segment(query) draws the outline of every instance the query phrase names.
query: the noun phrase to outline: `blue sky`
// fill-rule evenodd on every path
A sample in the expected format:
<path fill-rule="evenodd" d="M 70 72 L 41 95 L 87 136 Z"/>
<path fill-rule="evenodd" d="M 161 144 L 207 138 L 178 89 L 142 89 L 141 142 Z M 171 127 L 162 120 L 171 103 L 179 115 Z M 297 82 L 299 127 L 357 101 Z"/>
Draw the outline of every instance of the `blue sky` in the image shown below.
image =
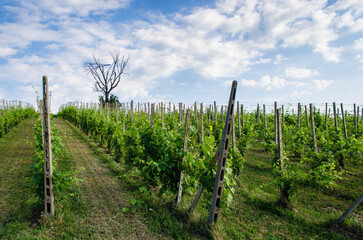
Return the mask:
<path fill-rule="evenodd" d="M 363 0 L 330 1 L 276 0 L 225 0 L 209 1 L 183 0 L 62 0 L 1 0 L 0 5 L 0 99 L 19 99 L 34 103 L 40 88 L 42 75 L 48 75 L 52 94 L 52 108 L 56 111 L 61 104 L 71 101 L 96 102 L 98 94 L 92 91 L 92 77 L 85 72 L 82 63 L 91 59 L 93 55 L 105 62 L 110 62 L 110 51 L 119 50 L 121 54 L 130 57 L 127 72 L 115 93 L 121 101 L 166 101 L 191 103 L 195 101 L 207 103 L 217 102 L 223 104 L 227 103 L 231 79 L 238 80 L 237 100 L 246 104 L 265 103 L 272 106 L 273 100 L 282 103 L 314 103 L 319 106 L 323 102 L 363 103 Z"/>

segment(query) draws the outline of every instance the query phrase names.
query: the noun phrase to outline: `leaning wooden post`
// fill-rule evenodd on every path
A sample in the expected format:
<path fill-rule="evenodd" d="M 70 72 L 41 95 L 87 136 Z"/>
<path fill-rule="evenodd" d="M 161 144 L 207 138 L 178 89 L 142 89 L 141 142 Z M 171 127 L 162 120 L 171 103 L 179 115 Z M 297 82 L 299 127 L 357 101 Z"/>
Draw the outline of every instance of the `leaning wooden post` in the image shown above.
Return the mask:
<path fill-rule="evenodd" d="M 341 103 L 341 107 L 342 117 L 343 124 L 344 134 L 345 138 L 348 138 L 348 134 L 347 131 L 345 118 L 343 106 L 343 103 Z"/>
<path fill-rule="evenodd" d="M 232 114 L 232 147 L 235 148 L 236 148 L 235 132 L 235 126 L 234 115 L 234 111 Z"/>
<path fill-rule="evenodd" d="M 347 211 L 343 213 L 343 214 L 338 220 L 338 222 L 343 222 L 348 215 L 363 201 L 363 192 L 355 201 L 347 210 Z"/>
<path fill-rule="evenodd" d="M 43 76 L 43 138 L 44 160 L 44 200 L 45 214 L 50 216 L 54 216 L 54 198 L 53 187 L 52 176 L 53 172 L 52 161 L 51 135 L 51 131 L 49 111 L 49 97 L 48 78 L 45 76 Z"/>
<path fill-rule="evenodd" d="M 230 129 L 232 124 L 233 110 L 236 92 L 237 86 L 237 81 L 233 81 L 231 89 L 225 124 L 222 136 L 222 140 L 220 144 L 220 152 L 218 155 L 218 162 L 215 181 L 211 204 L 208 221 L 210 225 L 218 220 L 220 208 L 220 202 L 221 202 L 223 186 L 226 166 L 228 151 L 229 143 Z"/>
<path fill-rule="evenodd" d="M 183 149 L 185 153 L 187 150 L 188 135 L 189 125 L 190 114 L 190 110 L 188 107 L 187 111 L 185 127 L 184 144 Z M 176 203 L 178 206 L 181 201 L 182 193 L 183 186 L 182 188 L 182 186 L 184 177 L 184 173 L 181 171 L 179 183 L 178 193 L 177 197 L 177 201 Z M 184 156 L 182 160 L 182 164 L 184 162 L 185 156 Z"/>
<path fill-rule="evenodd" d="M 333 107 L 334 121 L 336 130 L 338 130 L 337 115 L 336 103 L 334 101 L 333 103 Z"/>
<path fill-rule="evenodd" d="M 314 117 L 313 107 L 311 103 L 310 103 L 309 107 L 310 107 L 311 124 L 312 136 L 313 140 L 314 152 L 318 152 L 317 147 L 317 143 L 315 130 Z"/>
<path fill-rule="evenodd" d="M 238 135 L 240 140 L 241 136 L 241 129 L 240 114 L 239 105 L 239 101 L 237 101 L 237 107 L 236 105 L 237 109 L 237 113 L 238 117 L 237 116 L 238 126 Z"/>

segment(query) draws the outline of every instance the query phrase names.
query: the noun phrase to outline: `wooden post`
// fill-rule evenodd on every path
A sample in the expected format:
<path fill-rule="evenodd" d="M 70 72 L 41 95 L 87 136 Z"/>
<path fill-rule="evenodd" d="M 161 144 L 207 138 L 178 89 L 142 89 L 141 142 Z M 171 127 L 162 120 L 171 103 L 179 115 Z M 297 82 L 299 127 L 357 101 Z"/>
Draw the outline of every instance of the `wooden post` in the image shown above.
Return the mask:
<path fill-rule="evenodd" d="M 55 211 L 54 208 L 54 198 L 53 187 L 52 176 L 53 172 L 52 161 L 51 135 L 51 131 L 49 111 L 49 97 L 48 78 L 45 76 L 43 76 L 43 137 L 44 159 L 44 200 L 45 214 L 49 216 L 53 216 Z"/>
<path fill-rule="evenodd" d="M 214 102 L 214 106 L 215 120 L 214 118 L 216 125 L 218 123 L 217 116 L 217 105 L 215 100 Z"/>
<path fill-rule="evenodd" d="M 341 103 L 341 107 L 342 117 L 343 124 L 344 134 L 345 138 L 348 138 L 348 134 L 347 131 L 345 118 L 343 106 L 343 103 Z"/>
<path fill-rule="evenodd" d="M 205 142 L 204 141 L 204 130 L 203 115 L 203 103 L 201 103 L 200 106 L 201 126 L 201 143 Z"/>
<path fill-rule="evenodd" d="M 275 100 L 274 105 L 274 110 L 275 126 L 275 142 L 277 145 L 278 141 L 278 125 L 277 112 L 278 108 L 277 110 L 277 103 Z"/>
<path fill-rule="evenodd" d="M 235 132 L 235 126 L 234 115 L 234 111 L 232 114 L 232 147 L 235 148 L 236 148 Z"/>
<path fill-rule="evenodd" d="M 263 105 L 263 109 L 264 121 L 265 130 L 268 130 L 267 129 L 267 125 L 266 114 L 266 108 L 264 103 Z M 267 131 L 266 132 L 266 136 L 267 135 Z"/>
<path fill-rule="evenodd" d="M 222 196 L 223 185 L 226 165 L 228 152 L 229 143 L 230 129 L 232 124 L 233 110 L 236 92 L 237 86 L 237 81 L 233 81 L 232 85 L 231 90 L 226 118 L 225 124 L 222 136 L 222 140 L 220 144 L 220 152 L 218 156 L 218 162 L 216 175 L 213 193 L 211 202 L 211 206 L 208 219 L 209 225 L 218 220 L 220 208 L 220 203 Z"/>
<path fill-rule="evenodd" d="M 131 121 L 133 124 L 134 120 L 134 115 L 133 117 L 134 109 L 134 103 L 132 99 L 131 101 L 130 111 Z"/>
<path fill-rule="evenodd" d="M 187 150 L 188 132 L 189 128 L 190 110 L 188 107 L 187 112 L 185 127 L 184 144 L 183 149 L 185 153 Z M 178 206 L 181 200 L 182 195 L 182 191 L 183 187 L 182 187 L 184 176 L 183 172 L 181 170 L 179 185 L 177 199 L 176 205 L 177 204 Z M 182 164 L 185 158 L 186 157 L 183 157 L 182 162 Z"/>
<path fill-rule="evenodd" d="M 300 129 L 301 115 L 301 105 L 302 104 L 298 103 L 298 129 Z"/>
<path fill-rule="evenodd" d="M 151 123 L 153 129 L 154 127 L 154 121 L 155 107 L 155 103 L 152 103 L 151 106 Z"/>
<path fill-rule="evenodd" d="M 260 111 L 259 104 L 257 104 L 257 124 L 261 123 L 260 122 Z"/>
<path fill-rule="evenodd" d="M 148 112 L 149 124 L 151 121 L 151 108 L 150 110 L 151 106 L 150 108 L 150 102 L 148 102 Z"/>
<path fill-rule="evenodd" d="M 284 105 L 281 106 L 281 112 L 282 110 L 281 114 L 282 120 L 282 131 L 284 131 L 284 124 L 285 120 L 284 115 Z"/>
<path fill-rule="evenodd" d="M 314 117 L 313 107 L 311 103 L 310 103 L 309 107 L 310 107 L 311 124 L 312 136 L 313 140 L 314 152 L 318 152 L 317 147 L 316 135 L 315 132 Z"/>
<path fill-rule="evenodd" d="M 343 214 L 338 220 L 338 222 L 343 222 L 348 215 L 363 201 L 363 192 L 355 201 L 347 210 L 347 211 L 343 213 Z"/>
<path fill-rule="evenodd" d="M 283 149 L 282 134 L 281 121 L 281 109 L 276 109 L 276 118 L 277 136 L 277 142 L 279 158 L 279 164 L 280 170 L 283 170 L 284 168 Z M 280 187 L 280 190 L 281 200 L 285 205 L 289 205 L 290 203 L 288 195 L 288 193 L 284 188 Z"/>
<path fill-rule="evenodd" d="M 179 124 L 181 124 L 182 120 L 182 110 L 183 112 L 182 108 L 182 104 L 183 103 L 179 102 Z"/>
<path fill-rule="evenodd" d="M 241 111 L 242 123 L 242 127 L 244 127 L 244 107 L 242 103 L 241 106 Z"/>
<path fill-rule="evenodd" d="M 164 110 L 165 106 L 164 106 L 163 102 L 160 103 L 161 113 L 162 127 L 163 130 L 164 128 Z"/>
<path fill-rule="evenodd" d="M 118 125 L 119 121 L 119 103 L 117 102 L 115 103 L 115 107 L 116 121 L 116 125 Z"/>
<path fill-rule="evenodd" d="M 195 101 L 194 106 L 195 119 L 195 123 L 196 129 L 198 132 L 198 117 L 197 108 L 197 104 Z"/>
<path fill-rule="evenodd" d="M 334 101 L 333 103 L 333 107 L 334 121 L 336 130 L 338 130 L 337 115 L 336 103 Z"/>
<path fill-rule="evenodd" d="M 356 104 L 354 104 L 354 118 L 355 132 L 357 133 L 358 132 L 357 117 L 357 113 Z"/>
<path fill-rule="evenodd" d="M 325 103 L 325 129 L 328 129 L 328 103 Z"/>
<path fill-rule="evenodd" d="M 241 137 L 241 129 L 240 114 L 239 105 L 239 101 L 237 101 L 237 112 L 238 118 L 237 116 L 238 126 L 238 136 L 240 140 Z"/>
<path fill-rule="evenodd" d="M 305 114 L 307 127 L 309 127 L 309 121 L 308 114 L 307 105 L 305 105 Z"/>

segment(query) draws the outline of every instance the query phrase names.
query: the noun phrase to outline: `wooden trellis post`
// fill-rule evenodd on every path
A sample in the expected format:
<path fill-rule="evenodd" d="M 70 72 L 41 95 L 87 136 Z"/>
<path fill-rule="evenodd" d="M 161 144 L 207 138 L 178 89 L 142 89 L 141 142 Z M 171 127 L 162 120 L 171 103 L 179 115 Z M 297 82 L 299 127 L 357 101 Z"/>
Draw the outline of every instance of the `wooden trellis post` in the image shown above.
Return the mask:
<path fill-rule="evenodd" d="M 344 114 L 343 103 L 341 103 L 341 107 L 342 117 L 343 124 L 344 134 L 345 138 L 348 138 L 348 135 L 346 125 L 345 115 Z"/>
<path fill-rule="evenodd" d="M 312 135 L 313 141 L 314 151 L 317 152 L 318 152 L 317 147 L 317 143 L 315 131 L 314 119 L 314 115 L 313 108 L 312 104 L 310 103 L 309 107 L 310 107 L 311 124 Z"/>
<path fill-rule="evenodd" d="M 189 125 L 190 114 L 190 110 L 188 107 L 187 112 L 185 127 L 184 144 L 183 149 L 186 153 L 187 150 L 187 145 Z M 176 204 L 179 205 L 179 204 L 181 200 L 182 195 L 182 191 L 183 187 L 182 186 L 184 177 L 184 173 L 181 171 L 179 184 L 177 200 Z M 184 156 L 182 160 L 182 164 L 183 163 L 185 156 Z"/>
<path fill-rule="evenodd" d="M 334 101 L 333 103 L 333 107 L 334 121 L 336 130 L 338 130 L 337 115 L 336 103 Z"/>
<path fill-rule="evenodd" d="M 358 131 L 357 116 L 357 114 L 356 103 L 355 105 L 354 103 L 354 122 L 356 134 Z"/>
<path fill-rule="evenodd" d="M 264 123 L 265 131 L 266 129 L 267 130 L 267 126 L 266 111 L 266 107 L 264 103 L 263 106 L 263 111 L 264 119 Z M 267 135 L 267 131 L 266 131 L 266 135 Z"/>
<path fill-rule="evenodd" d="M 298 129 L 300 129 L 301 115 L 301 105 L 302 104 L 298 103 Z"/>
<path fill-rule="evenodd" d="M 260 122 L 260 111 L 259 104 L 257 104 L 257 124 L 261 123 Z"/>
<path fill-rule="evenodd" d="M 215 120 L 214 118 L 216 125 L 218 121 L 217 118 L 217 108 L 216 101 L 214 101 L 214 106 Z"/>
<path fill-rule="evenodd" d="M 242 122 L 242 127 L 244 127 L 244 106 L 245 105 L 241 104 L 241 116 L 242 120 L 241 118 Z"/>
<path fill-rule="evenodd" d="M 241 129 L 240 114 L 239 105 L 239 101 L 237 101 L 237 112 L 238 118 L 237 116 L 238 125 L 238 129 L 239 133 L 238 134 L 240 140 L 241 137 Z"/>
<path fill-rule="evenodd" d="M 130 107 L 130 114 L 132 124 L 134 120 L 134 114 L 133 116 L 134 110 L 134 104 L 133 100 L 131 100 Z"/>
<path fill-rule="evenodd" d="M 328 129 L 328 103 L 325 103 L 325 129 Z"/>
<path fill-rule="evenodd" d="M 205 142 L 204 141 L 204 130 L 203 115 L 203 103 L 201 103 L 200 106 L 200 112 L 201 118 L 200 116 L 201 120 L 201 143 Z"/>
<path fill-rule="evenodd" d="M 233 81 L 231 89 L 225 124 L 219 149 L 220 151 L 218 155 L 218 162 L 216 175 L 214 187 L 208 221 L 210 225 L 218 220 L 220 208 L 220 204 L 222 196 L 223 185 L 227 159 L 229 143 L 230 133 L 232 125 L 234 104 L 237 86 L 237 81 Z"/>
<path fill-rule="evenodd" d="M 45 214 L 49 216 L 54 216 L 54 198 L 52 178 L 53 171 L 52 162 L 51 136 L 50 120 L 49 111 L 49 97 L 48 78 L 45 76 L 43 76 L 43 116 L 42 114 L 43 120 L 43 138 L 44 160 L 44 200 Z"/>
<path fill-rule="evenodd" d="M 275 100 L 274 105 L 274 111 L 275 127 L 275 142 L 277 145 L 278 141 L 278 130 L 277 115 L 277 103 Z"/>
<path fill-rule="evenodd" d="M 307 127 L 309 127 L 309 121 L 308 114 L 307 105 L 305 105 L 305 114 Z"/>

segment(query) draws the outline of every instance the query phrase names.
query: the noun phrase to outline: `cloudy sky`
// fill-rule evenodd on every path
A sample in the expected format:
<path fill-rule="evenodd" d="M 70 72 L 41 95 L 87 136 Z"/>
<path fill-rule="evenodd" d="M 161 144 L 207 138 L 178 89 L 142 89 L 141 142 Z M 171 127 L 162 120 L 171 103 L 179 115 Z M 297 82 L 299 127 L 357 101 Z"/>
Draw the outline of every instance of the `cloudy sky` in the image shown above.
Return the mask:
<path fill-rule="evenodd" d="M 19 99 L 34 103 L 40 91 L 42 75 L 48 75 L 52 94 L 52 109 L 57 109 L 63 103 L 71 101 L 96 102 L 98 94 L 92 91 L 93 79 L 81 65 L 95 56 L 106 63 L 111 61 L 110 52 L 118 50 L 129 59 L 127 74 L 114 92 L 121 101 L 166 101 L 191 103 L 195 101 L 209 103 L 215 100 L 219 103 L 227 103 L 231 79 L 238 80 L 237 100 L 247 104 L 262 103 L 272 104 L 274 100 L 284 103 L 310 102 L 318 104 L 324 102 L 363 103 L 363 0 L 311 0 L 220 0 L 214 1 L 198 0 L 70 0 L 0 0 L 0 99 Z"/>

